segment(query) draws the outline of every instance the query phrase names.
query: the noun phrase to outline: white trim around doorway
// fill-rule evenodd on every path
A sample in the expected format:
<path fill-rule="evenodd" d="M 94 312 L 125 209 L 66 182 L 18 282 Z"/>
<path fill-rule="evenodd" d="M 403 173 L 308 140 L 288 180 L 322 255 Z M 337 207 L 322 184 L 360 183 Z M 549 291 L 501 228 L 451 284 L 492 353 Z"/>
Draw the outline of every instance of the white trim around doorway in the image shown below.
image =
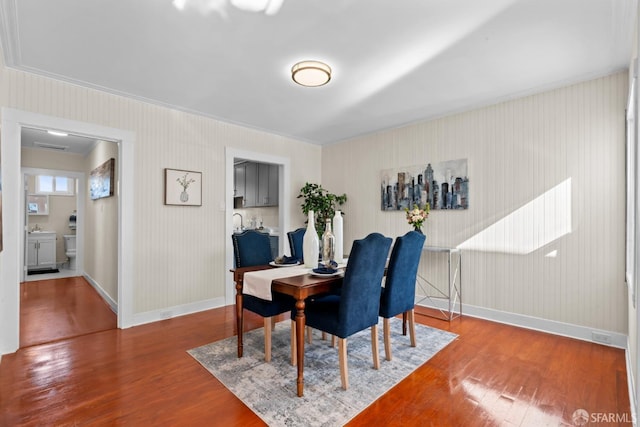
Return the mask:
<path fill-rule="evenodd" d="M 226 215 L 225 228 L 226 244 L 225 305 L 235 304 L 235 286 L 233 280 L 233 276 L 229 271 L 234 267 L 233 256 L 233 249 L 231 237 L 233 230 L 233 207 L 234 185 L 234 158 L 242 159 L 259 162 L 279 165 L 278 184 L 279 206 L 279 253 L 284 253 L 286 238 L 286 232 L 289 228 L 290 220 L 290 158 L 277 156 L 258 152 L 236 149 L 227 146 L 225 151 L 226 161 L 226 193 L 225 197 Z"/>
<path fill-rule="evenodd" d="M 20 140 L 22 127 L 31 127 L 62 130 L 75 134 L 118 143 L 118 151 L 120 165 L 116 190 L 120 197 L 118 223 L 118 328 L 133 327 L 133 314 L 134 206 L 134 152 L 135 133 L 129 131 L 3 107 L 0 134 L 0 176 L 2 184 L 2 212 L 3 250 L 0 254 L 0 326 L 0 354 L 14 353 L 19 347 L 19 287 L 22 267 L 20 251 L 22 234 L 21 227 L 22 220 L 20 203 L 22 190 L 21 163 L 21 149 Z"/>

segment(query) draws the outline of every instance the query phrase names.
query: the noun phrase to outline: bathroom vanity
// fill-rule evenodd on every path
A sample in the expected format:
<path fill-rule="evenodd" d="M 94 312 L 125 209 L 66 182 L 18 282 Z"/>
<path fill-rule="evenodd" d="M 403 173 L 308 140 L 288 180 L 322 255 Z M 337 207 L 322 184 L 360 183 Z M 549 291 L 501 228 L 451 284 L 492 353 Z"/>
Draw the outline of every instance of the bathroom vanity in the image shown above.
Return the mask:
<path fill-rule="evenodd" d="M 54 232 L 41 231 L 41 232 L 34 231 L 28 234 L 27 243 L 27 270 L 56 269 L 56 233 Z"/>

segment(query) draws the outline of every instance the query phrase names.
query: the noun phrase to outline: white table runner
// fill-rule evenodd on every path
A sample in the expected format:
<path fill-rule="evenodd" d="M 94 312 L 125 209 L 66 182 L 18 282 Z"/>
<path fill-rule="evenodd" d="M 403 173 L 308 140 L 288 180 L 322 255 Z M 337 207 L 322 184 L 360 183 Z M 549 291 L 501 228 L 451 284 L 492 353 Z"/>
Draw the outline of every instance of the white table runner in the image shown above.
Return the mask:
<path fill-rule="evenodd" d="M 284 267 L 269 269 L 255 271 L 244 273 L 243 280 L 243 293 L 257 297 L 268 301 L 272 301 L 271 285 L 273 280 L 276 279 L 301 275 L 309 273 L 311 269 L 302 265 L 291 267 Z"/>

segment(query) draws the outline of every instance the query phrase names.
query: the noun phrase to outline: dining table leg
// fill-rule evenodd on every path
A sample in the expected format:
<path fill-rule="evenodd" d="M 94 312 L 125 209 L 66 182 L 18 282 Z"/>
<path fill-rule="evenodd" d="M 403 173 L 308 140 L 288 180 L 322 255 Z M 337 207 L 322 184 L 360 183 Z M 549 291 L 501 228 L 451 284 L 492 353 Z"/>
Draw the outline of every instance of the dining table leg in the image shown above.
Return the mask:
<path fill-rule="evenodd" d="M 242 282 L 236 282 L 236 318 L 237 340 L 237 352 L 238 358 L 243 357 L 243 305 L 242 286 Z"/>
<path fill-rule="evenodd" d="M 305 303 L 304 299 L 297 299 L 295 306 L 297 310 L 295 318 L 296 328 L 296 353 L 297 363 L 297 394 L 299 397 L 303 397 L 304 383 L 304 348 L 305 342 L 304 338 L 305 330 L 305 312 L 304 314 Z"/>
<path fill-rule="evenodd" d="M 402 315 L 402 335 L 405 336 L 407 335 L 407 312 L 403 312 Z"/>

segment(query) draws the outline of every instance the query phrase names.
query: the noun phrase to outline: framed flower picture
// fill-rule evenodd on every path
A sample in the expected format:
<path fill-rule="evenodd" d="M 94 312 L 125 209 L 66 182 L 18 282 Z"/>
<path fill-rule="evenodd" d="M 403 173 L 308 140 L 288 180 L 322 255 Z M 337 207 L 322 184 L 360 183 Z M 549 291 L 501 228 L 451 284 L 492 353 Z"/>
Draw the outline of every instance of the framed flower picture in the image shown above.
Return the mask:
<path fill-rule="evenodd" d="M 165 195 L 164 200 L 164 205 L 193 206 L 201 206 L 202 188 L 202 173 L 193 171 L 169 169 L 165 167 L 164 172 Z"/>

